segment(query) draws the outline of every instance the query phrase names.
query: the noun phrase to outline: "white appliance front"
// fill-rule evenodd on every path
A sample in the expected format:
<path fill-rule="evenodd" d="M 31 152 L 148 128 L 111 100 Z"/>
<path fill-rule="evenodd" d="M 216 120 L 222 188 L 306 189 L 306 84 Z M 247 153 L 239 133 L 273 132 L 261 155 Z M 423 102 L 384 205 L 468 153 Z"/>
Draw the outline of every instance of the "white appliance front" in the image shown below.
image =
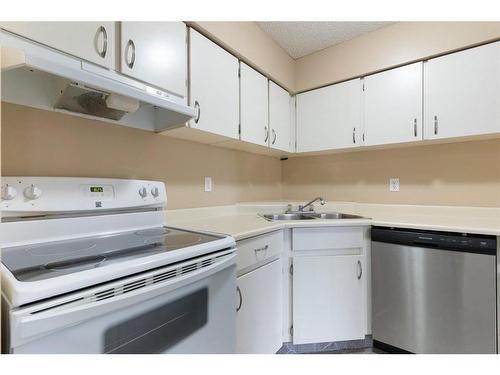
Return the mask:
<path fill-rule="evenodd" d="M 234 353 L 236 339 L 234 310 L 236 296 L 235 257 L 233 250 L 223 252 L 155 270 L 48 301 L 30 305 L 12 310 L 5 320 L 6 337 L 10 337 L 10 342 L 5 343 L 10 353 L 65 354 L 75 353 L 83 354 L 109 353 L 114 354 L 185 353 Z"/>
<path fill-rule="evenodd" d="M 7 353 L 234 353 L 236 344 L 235 321 L 236 278 L 235 241 L 231 236 L 197 232 L 165 226 L 165 211 L 167 199 L 164 183 L 156 181 L 89 178 L 25 177 L 2 177 L 2 216 L 0 245 L 3 251 L 1 264 L 2 288 L 2 352 Z"/>

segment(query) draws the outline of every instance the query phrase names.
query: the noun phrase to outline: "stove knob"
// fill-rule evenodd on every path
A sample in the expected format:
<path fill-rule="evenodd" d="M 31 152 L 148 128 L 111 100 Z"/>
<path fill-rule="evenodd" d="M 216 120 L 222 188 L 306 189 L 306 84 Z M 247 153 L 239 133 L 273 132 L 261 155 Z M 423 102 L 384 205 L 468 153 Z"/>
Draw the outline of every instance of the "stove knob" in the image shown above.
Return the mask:
<path fill-rule="evenodd" d="M 1 196 L 3 200 L 10 200 L 14 199 L 17 195 L 17 190 L 13 187 L 8 184 L 7 184 L 2 187 L 2 189 Z"/>
<path fill-rule="evenodd" d="M 153 187 L 151 190 L 151 195 L 152 193 L 153 197 L 157 198 L 159 195 L 159 191 L 158 187 Z"/>
<path fill-rule="evenodd" d="M 38 199 L 42 194 L 42 190 L 34 185 L 33 184 L 28 187 L 24 189 L 24 195 L 27 199 L 34 200 Z"/>
<path fill-rule="evenodd" d="M 139 195 L 143 198 L 145 198 L 147 195 L 147 189 L 145 187 L 141 187 L 139 190 Z"/>

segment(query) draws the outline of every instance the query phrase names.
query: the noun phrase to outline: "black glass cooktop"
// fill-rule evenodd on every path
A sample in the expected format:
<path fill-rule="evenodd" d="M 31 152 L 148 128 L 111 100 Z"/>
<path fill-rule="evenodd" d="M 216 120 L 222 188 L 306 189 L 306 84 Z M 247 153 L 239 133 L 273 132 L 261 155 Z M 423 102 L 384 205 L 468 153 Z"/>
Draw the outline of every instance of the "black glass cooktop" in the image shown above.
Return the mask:
<path fill-rule="evenodd" d="M 172 251 L 217 240 L 224 237 L 213 235 L 188 231 L 165 227 L 159 227 L 143 230 L 69 240 L 52 242 L 35 245 L 18 246 L 2 249 L 2 262 L 19 281 L 38 281 L 76 272 L 104 266 L 115 263 Z"/>

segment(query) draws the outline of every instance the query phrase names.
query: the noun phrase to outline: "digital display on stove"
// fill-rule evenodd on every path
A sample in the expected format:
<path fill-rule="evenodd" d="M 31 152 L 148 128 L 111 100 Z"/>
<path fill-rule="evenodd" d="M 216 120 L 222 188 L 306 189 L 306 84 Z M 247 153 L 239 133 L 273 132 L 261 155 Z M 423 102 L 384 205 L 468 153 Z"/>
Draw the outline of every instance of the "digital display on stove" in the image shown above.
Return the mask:
<path fill-rule="evenodd" d="M 104 188 L 103 187 L 95 186 L 91 186 L 90 188 L 90 192 L 95 193 L 102 193 L 104 192 Z"/>

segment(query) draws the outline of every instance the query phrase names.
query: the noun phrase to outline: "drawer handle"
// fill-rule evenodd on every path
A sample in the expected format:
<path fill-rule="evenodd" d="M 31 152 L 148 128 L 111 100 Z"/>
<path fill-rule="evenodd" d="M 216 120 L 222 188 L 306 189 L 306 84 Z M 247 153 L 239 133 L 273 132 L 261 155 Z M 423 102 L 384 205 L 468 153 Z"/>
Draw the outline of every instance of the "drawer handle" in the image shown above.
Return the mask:
<path fill-rule="evenodd" d="M 362 264 L 360 260 L 358 260 L 357 263 L 358 267 L 358 271 L 357 278 L 358 280 L 361 279 L 363 273 Z"/>
<path fill-rule="evenodd" d="M 236 307 L 236 312 L 237 312 L 241 309 L 242 305 L 242 296 L 241 291 L 238 285 L 236 288 L 236 290 L 239 296 L 239 303 L 237 309 Z"/>
<path fill-rule="evenodd" d="M 263 246 L 264 247 L 254 249 L 254 252 L 257 253 L 259 252 L 268 250 L 269 246 L 270 245 L 267 245 Z"/>

